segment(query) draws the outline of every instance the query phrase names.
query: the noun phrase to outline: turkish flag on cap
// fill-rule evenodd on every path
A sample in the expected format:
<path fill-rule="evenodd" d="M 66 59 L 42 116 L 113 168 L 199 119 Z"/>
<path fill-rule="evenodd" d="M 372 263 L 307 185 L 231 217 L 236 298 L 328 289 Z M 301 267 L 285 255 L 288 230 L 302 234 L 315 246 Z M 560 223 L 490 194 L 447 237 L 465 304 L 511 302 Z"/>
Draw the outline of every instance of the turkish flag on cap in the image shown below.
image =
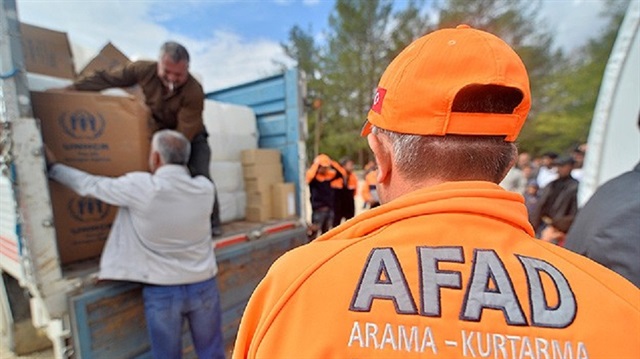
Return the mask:
<path fill-rule="evenodd" d="M 380 87 L 376 89 L 376 92 L 374 96 L 372 105 L 371 110 L 375 111 L 377 113 L 381 114 L 382 108 L 382 104 L 387 90 Z"/>

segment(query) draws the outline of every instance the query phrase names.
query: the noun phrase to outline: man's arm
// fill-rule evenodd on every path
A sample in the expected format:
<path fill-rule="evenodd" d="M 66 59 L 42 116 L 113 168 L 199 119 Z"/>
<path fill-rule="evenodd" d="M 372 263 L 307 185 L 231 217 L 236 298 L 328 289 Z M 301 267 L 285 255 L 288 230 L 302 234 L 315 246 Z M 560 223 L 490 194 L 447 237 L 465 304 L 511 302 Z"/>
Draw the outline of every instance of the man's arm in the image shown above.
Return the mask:
<path fill-rule="evenodd" d="M 52 164 L 48 174 L 51 179 L 64 185 L 80 195 L 94 197 L 106 203 L 117 206 L 130 206 L 135 203 L 143 200 L 144 186 L 136 186 L 132 175 L 127 175 L 116 178 L 112 178 L 103 176 L 96 176 L 63 164 Z"/>
<path fill-rule="evenodd" d="M 311 166 L 306 172 L 305 178 L 306 180 L 307 185 L 308 184 L 312 181 L 313 181 L 318 171 L 319 167 L 319 163 L 315 162 L 311 165 Z"/>
<path fill-rule="evenodd" d="M 347 175 L 346 170 L 336 161 L 332 160 L 331 163 L 331 167 L 336 170 L 336 173 L 333 179 L 342 178 L 342 179 L 346 179 Z"/>
<path fill-rule="evenodd" d="M 180 132 L 190 141 L 204 128 L 202 115 L 204 104 L 204 93 L 200 85 L 198 85 L 186 93 L 182 101 L 181 107 L 177 115 L 177 125 L 176 130 Z"/>
<path fill-rule="evenodd" d="M 110 88 L 119 87 L 127 87 L 135 85 L 138 83 L 138 75 L 136 69 L 136 63 L 131 63 L 109 70 L 100 70 L 81 77 L 68 87 L 68 89 L 83 91 L 99 91 Z"/>

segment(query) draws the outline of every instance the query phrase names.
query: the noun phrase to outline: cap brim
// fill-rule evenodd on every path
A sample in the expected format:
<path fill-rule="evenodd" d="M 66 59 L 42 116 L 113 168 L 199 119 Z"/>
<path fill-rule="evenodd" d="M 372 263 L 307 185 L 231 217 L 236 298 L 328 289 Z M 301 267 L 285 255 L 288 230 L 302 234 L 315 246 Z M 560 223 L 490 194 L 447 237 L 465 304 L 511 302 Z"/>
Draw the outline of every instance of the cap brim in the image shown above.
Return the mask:
<path fill-rule="evenodd" d="M 362 128 L 361 132 L 361 136 L 364 137 L 371 133 L 371 129 L 372 127 L 371 123 L 367 120 L 366 120 Z"/>

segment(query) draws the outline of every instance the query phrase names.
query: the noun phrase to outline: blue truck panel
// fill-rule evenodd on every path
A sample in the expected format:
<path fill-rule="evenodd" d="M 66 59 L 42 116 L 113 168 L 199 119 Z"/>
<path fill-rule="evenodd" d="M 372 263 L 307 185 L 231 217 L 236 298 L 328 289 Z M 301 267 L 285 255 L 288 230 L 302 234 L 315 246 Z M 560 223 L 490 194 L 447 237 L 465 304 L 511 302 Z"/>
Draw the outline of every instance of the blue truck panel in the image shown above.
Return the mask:
<path fill-rule="evenodd" d="M 281 151 L 285 182 L 294 182 L 296 189 L 296 199 L 297 213 L 302 213 L 300 203 L 304 203 L 300 197 L 301 190 L 300 175 L 304 170 L 299 159 L 300 149 L 305 137 L 304 130 L 303 113 L 300 84 L 301 80 L 301 75 L 297 69 L 290 69 L 281 74 L 240 85 L 207 93 L 206 98 L 222 102 L 248 106 L 253 109 L 256 115 L 259 134 L 259 147 L 277 149 Z"/>

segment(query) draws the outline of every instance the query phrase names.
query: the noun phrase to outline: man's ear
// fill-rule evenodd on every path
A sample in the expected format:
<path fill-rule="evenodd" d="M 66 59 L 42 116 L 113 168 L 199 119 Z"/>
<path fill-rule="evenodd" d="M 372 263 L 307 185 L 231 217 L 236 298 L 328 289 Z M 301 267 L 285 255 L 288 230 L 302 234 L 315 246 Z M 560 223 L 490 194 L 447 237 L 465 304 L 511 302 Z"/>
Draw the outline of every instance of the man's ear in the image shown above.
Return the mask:
<path fill-rule="evenodd" d="M 509 164 L 502 175 L 498 182 L 499 183 L 506 178 L 506 177 L 508 173 L 511 169 L 516 164 L 518 156 L 518 152 L 517 147 L 513 146 L 512 153 L 512 158 Z"/>
<path fill-rule="evenodd" d="M 150 170 L 153 174 L 162 164 L 162 161 L 160 155 L 160 153 L 156 151 L 152 151 L 150 154 Z"/>
<path fill-rule="evenodd" d="M 377 174 L 377 182 L 381 184 L 390 179 L 391 174 L 392 154 L 389 142 L 384 140 L 380 136 L 373 134 L 369 134 L 367 137 L 368 143 L 375 157 L 378 169 Z"/>

